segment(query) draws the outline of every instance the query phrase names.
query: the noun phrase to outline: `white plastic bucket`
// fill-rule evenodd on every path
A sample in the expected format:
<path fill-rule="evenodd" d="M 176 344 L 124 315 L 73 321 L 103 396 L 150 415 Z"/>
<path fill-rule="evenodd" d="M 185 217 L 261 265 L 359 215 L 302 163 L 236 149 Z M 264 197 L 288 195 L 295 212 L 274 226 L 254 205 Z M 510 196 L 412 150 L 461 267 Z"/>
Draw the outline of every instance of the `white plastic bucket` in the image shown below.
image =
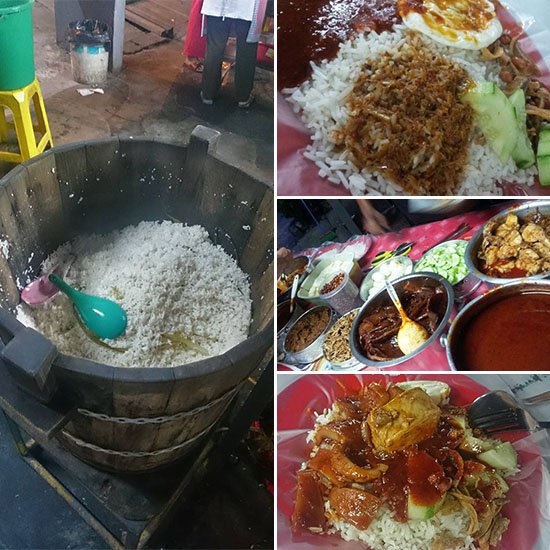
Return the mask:
<path fill-rule="evenodd" d="M 105 82 L 107 77 L 109 53 L 103 44 L 97 45 L 71 44 L 71 50 L 70 54 L 72 71 L 74 80 L 80 83 L 89 85 L 96 86 Z"/>

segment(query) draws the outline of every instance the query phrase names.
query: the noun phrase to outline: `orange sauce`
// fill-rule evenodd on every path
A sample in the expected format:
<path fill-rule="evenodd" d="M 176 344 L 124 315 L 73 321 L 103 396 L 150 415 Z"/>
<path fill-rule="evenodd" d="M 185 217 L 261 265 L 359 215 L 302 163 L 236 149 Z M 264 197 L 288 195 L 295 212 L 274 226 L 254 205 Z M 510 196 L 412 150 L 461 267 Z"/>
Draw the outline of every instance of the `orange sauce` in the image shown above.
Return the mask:
<path fill-rule="evenodd" d="M 550 369 L 550 293 L 526 293 L 508 297 L 488 306 L 469 322 L 465 328 L 462 340 L 457 347 L 457 367 L 467 370 L 479 370 L 483 371 L 500 370 L 510 371 L 515 370 L 542 371 Z"/>

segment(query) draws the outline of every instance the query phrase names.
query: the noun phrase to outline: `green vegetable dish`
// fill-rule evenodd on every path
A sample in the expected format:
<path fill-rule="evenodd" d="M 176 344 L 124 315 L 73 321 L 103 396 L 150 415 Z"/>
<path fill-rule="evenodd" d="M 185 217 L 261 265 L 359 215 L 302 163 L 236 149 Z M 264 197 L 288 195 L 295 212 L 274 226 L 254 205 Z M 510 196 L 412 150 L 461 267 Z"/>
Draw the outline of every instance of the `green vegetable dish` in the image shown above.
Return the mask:
<path fill-rule="evenodd" d="M 447 279 L 453 285 L 462 281 L 468 274 L 468 269 L 465 263 L 465 252 L 468 242 L 461 240 L 444 243 L 432 249 L 425 254 L 415 266 L 415 272 L 431 272 L 436 273 Z"/>

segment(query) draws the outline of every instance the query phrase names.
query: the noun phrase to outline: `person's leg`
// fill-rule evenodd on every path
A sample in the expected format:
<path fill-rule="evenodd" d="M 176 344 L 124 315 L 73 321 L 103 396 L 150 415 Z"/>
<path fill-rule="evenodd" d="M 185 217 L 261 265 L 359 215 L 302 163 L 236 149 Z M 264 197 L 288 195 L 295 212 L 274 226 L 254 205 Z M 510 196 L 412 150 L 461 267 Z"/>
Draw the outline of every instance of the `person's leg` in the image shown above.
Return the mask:
<path fill-rule="evenodd" d="M 250 27 L 250 22 L 238 19 L 233 21 L 237 40 L 235 79 L 236 97 L 238 102 L 246 102 L 249 98 L 253 88 L 255 72 L 258 43 L 248 43 L 246 40 Z"/>
<path fill-rule="evenodd" d="M 230 20 L 226 18 L 225 21 L 220 17 L 207 16 L 207 43 L 202 82 L 202 96 L 204 100 L 212 100 L 217 96 L 221 83 L 221 68 L 225 47 L 228 39 L 230 27 Z"/>
<path fill-rule="evenodd" d="M 204 59 L 206 47 L 206 37 L 201 36 L 202 20 L 201 9 L 202 11 L 203 0 L 193 0 L 190 12 L 187 26 L 183 53 L 188 58 Z"/>

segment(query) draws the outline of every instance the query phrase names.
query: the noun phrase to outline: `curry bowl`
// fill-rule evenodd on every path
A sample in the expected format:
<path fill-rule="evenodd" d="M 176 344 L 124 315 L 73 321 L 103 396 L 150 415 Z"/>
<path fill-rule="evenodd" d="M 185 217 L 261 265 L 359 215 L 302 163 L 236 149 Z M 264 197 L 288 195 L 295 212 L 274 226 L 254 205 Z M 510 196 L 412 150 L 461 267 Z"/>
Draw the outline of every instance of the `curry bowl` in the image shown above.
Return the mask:
<path fill-rule="evenodd" d="M 545 216 L 550 216 L 550 200 L 538 200 L 529 202 L 519 205 L 516 204 L 498 213 L 485 223 L 474 235 L 471 239 L 466 249 L 465 258 L 466 265 L 472 274 L 490 286 L 506 284 L 521 281 L 526 279 L 533 280 L 543 279 L 550 276 L 550 271 L 546 271 L 535 275 L 515 277 L 497 277 L 491 276 L 483 272 L 480 268 L 480 261 L 478 257 L 478 252 L 482 245 L 484 235 L 484 231 L 488 224 L 496 222 L 504 222 L 509 214 L 513 214 L 517 216 L 519 220 L 523 220 L 529 215 L 538 212 Z"/>
<path fill-rule="evenodd" d="M 365 349 L 364 342 L 364 336 L 360 335 L 362 322 L 368 317 L 372 317 L 373 321 L 381 325 L 374 330 L 387 330 L 384 326 L 389 315 L 398 315 L 386 290 L 382 289 L 363 305 L 354 321 L 350 334 L 350 346 L 354 357 L 363 365 L 380 368 L 392 367 L 426 352 L 437 340 L 445 328 L 453 310 L 454 298 L 454 291 L 449 282 L 439 274 L 420 272 L 407 275 L 393 281 L 392 283 L 399 297 L 403 300 L 404 292 L 411 292 L 411 300 L 416 288 L 429 295 L 420 296 L 421 301 L 427 299 L 427 309 L 436 315 L 437 319 L 434 325 L 428 340 L 413 352 L 406 355 L 400 355 L 400 350 L 396 349 L 396 334 L 386 339 L 382 344 L 376 343 L 377 348 L 383 347 L 388 353 L 396 356 L 389 358 L 373 359 L 374 355 Z M 403 303 L 406 311 L 410 314 L 407 303 Z M 395 332 L 395 326 L 400 326 L 400 318 L 399 323 L 394 325 L 393 332 Z M 394 309 L 380 310 L 389 306 Z"/>
<path fill-rule="evenodd" d="M 546 336 L 550 324 L 550 281 L 540 280 L 525 280 L 496 287 L 470 302 L 454 319 L 445 341 L 447 357 L 450 366 L 453 370 L 474 371 L 518 371 L 522 370 L 537 371 L 550 370 L 550 339 Z"/>

